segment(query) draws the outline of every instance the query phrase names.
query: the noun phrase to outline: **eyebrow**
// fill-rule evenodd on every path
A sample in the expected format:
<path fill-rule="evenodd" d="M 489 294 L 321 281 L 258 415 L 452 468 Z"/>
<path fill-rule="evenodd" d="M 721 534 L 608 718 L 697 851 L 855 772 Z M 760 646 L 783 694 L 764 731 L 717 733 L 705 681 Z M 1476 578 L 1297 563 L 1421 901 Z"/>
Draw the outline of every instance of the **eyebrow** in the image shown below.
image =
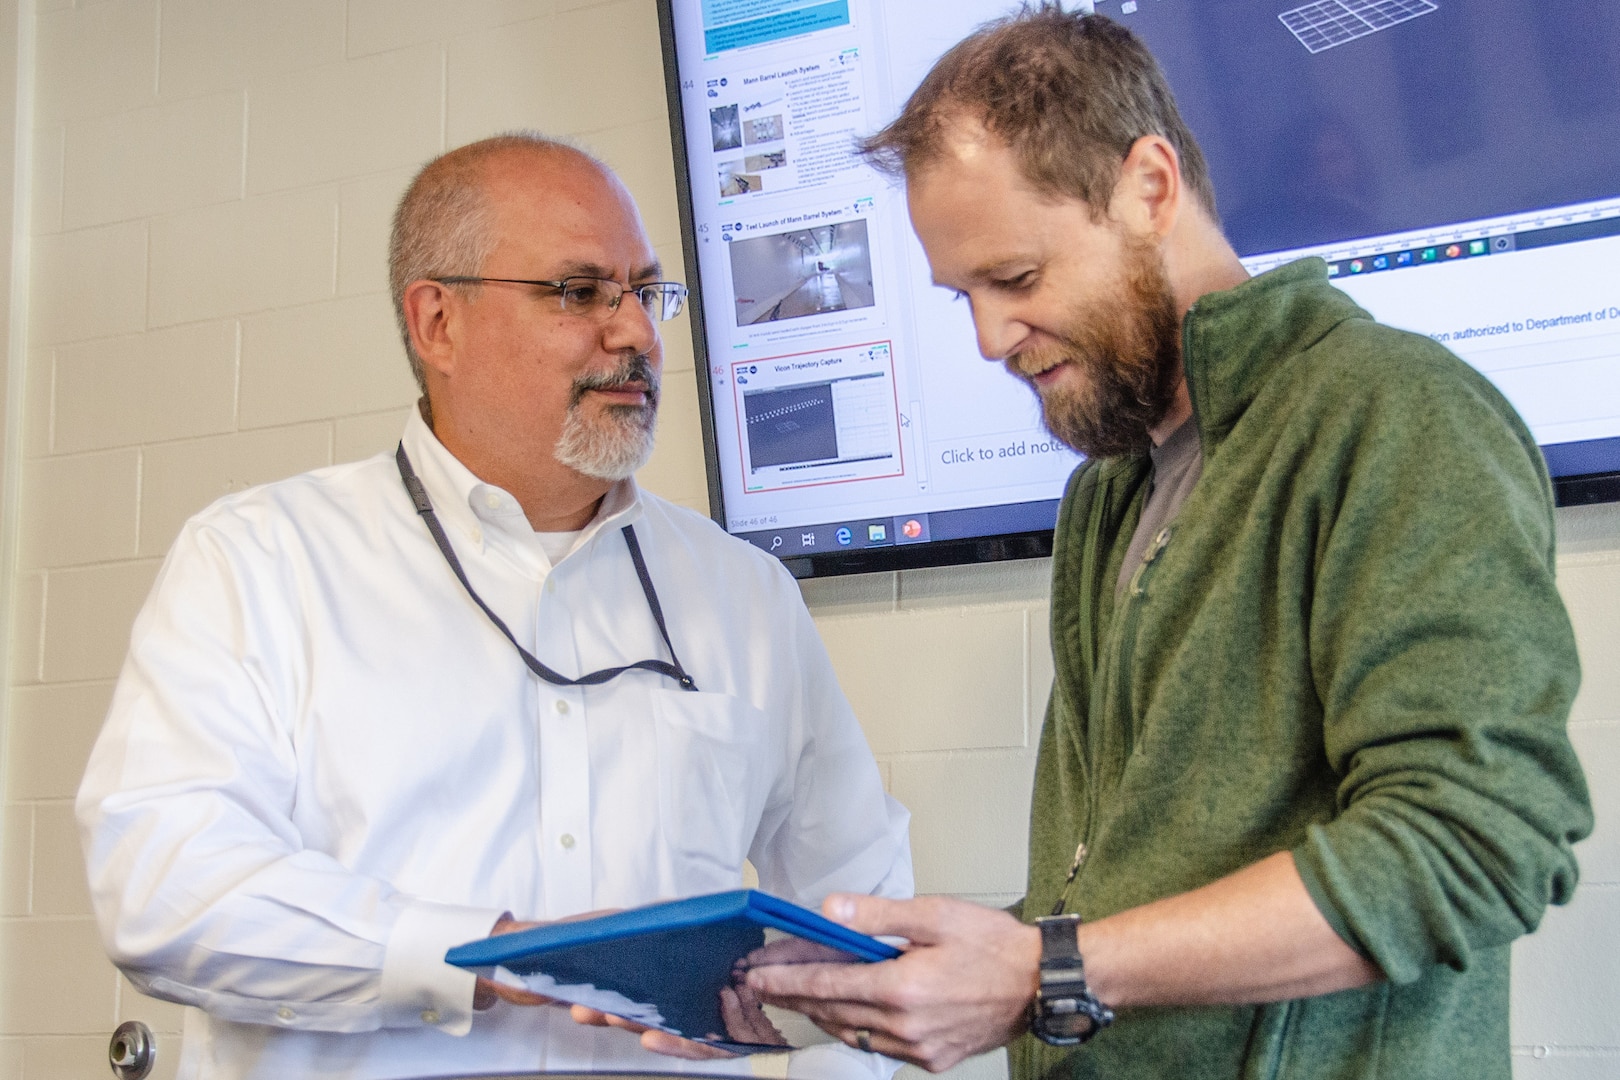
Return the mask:
<path fill-rule="evenodd" d="M 615 271 L 611 268 L 587 262 L 564 263 L 558 274 L 558 280 L 576 276 L 592 277 L 615 280 Z M 634 270 L 629 277 L 630 282 L 655 280 L 659 278 L 662 272 L 661 264 L 656 260 L 642 267 Z"/>
<path fill-rule="evenodd" d="M 962 280 L 968 283 L 986 282 L 1006 277 L 1017 267 L 1019 273 L 1039 265 L 1039 260 L 1026 256 L 1020 256 L 1001 260 L 976 267 L 963 276 Z M 937 286 L 948 288 L 956 287 L 939 280 L 936 276 L 932 282 Z"/>

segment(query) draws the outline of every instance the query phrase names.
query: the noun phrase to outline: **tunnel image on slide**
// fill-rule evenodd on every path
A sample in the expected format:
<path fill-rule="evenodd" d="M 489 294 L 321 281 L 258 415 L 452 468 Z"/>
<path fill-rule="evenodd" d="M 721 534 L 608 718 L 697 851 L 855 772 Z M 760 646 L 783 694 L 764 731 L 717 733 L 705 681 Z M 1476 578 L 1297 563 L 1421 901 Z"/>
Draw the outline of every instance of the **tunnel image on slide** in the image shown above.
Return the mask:
<path fill-rule="evenodd" d="M 874 297 L 867 225 L 861 219 L 731 242 L 730 255 L 737 322 L 739 326 L 872 306 Z"/>

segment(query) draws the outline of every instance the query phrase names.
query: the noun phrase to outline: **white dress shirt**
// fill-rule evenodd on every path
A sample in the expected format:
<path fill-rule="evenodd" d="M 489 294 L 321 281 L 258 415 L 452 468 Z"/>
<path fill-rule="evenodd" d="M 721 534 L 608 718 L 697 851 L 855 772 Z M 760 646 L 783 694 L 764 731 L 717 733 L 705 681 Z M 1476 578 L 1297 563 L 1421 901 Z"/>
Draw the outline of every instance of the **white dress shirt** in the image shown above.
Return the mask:
<path fill-rule="evenodd" d="M 747 1061 L 689 1064 L 644 1053 L 628 1033 L 575 1026 L 560 1008 L 470 1010 L 474 977 L 442 962 L 447 947 L 485 936 L 502 912 L 542 920 L 739 887 L 745 857 L 757 868 L 761 889 L 813 906 L 834 889 L 909 896 L 912 886 L 906 811 L 883 792 L 878 771 L 791 578 L 777 562 L 701 517 L 621 482 L 554 566 L 512 495 L 476 479 L 412 412 L 403 442 L 471 582 L 532 654 L 568 677 L 645 658 L 668 659 L 619 529 L 633 522 L 678 655 L 701 692 L 641 670 L 594 688 L 555 687 L 536 678 L 457 582 L 403 489 L 392 454 L 324 469 L 221 499 L 184 526 L 135 625 L 129 655 L 77 800 L 91 889 L 108 953 L 143 992 L 188 1004 L 181 1078 L 396 1077 L 545 1068 L 749 1072 Z M 850 1053 L 868 1076 L 888 1071 Z"/>

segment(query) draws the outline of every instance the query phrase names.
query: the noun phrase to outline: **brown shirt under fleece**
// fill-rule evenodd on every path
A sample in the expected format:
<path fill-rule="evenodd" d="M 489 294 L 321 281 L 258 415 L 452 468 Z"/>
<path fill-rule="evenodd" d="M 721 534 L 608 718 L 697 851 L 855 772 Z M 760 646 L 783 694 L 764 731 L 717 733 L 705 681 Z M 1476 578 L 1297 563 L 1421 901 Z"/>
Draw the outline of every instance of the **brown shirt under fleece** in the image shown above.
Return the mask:
<path fill-rule="evenodd" d="M 1126 585 L 1140 563 L 1149 545 L 1162 528 L 1172 522 L 1202 473 L 1202 454 L 1196 421 L 1190 417 L 1162 443 L 1149 449 L 1153 467 L 1150 490 L 1137 527 L 1133 534 L 1116 583 L 1116 599 L 1122 596 Z"/>

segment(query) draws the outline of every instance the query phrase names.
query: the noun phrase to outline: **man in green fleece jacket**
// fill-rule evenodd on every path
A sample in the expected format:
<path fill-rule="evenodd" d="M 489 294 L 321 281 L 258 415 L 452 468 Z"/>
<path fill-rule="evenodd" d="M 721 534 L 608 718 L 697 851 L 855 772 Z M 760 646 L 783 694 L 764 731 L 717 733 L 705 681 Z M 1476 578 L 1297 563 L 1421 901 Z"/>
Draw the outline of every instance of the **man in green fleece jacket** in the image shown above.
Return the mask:
<path fill-rule="evenodd" d="M 1323 263 L 1308 259 L 1250 280 L 1220 232 L 1204 163 L 1151 56 L 1117 24 L 1046 5 L 979 31 L 945 56 L 867 153 L 906 180 L 911 217 L 936 279 L 971 303 L 981 352 L 1033 386 L 1052 431 L 1090 458 L 1070 480 L 1057 525 L 1051 612 L 1056 679 L 1042 732 L 1022 919 L 943 898 L 903 902 L 833 896 L 826 912 L 864 932 L 905 935 L 914 945 L 900 960 L 871 965 L 756 968 L 748 981 L 763 999 L 803 1011 L 843 1040 L 937 1069 L 1010 1040 L 1016 1077 L 1508 1078 L 1509 943 L 1572 894 L 1578 872 L 1570 847 L 1592 828 L 1587 792 L 1564 726 L 1579 677 L 1572 632 L 1555 587 L 1551 489 L 1532 435 L 1489 383 L 1435 342 L 1379 325 L 1327 282 Z"/>

